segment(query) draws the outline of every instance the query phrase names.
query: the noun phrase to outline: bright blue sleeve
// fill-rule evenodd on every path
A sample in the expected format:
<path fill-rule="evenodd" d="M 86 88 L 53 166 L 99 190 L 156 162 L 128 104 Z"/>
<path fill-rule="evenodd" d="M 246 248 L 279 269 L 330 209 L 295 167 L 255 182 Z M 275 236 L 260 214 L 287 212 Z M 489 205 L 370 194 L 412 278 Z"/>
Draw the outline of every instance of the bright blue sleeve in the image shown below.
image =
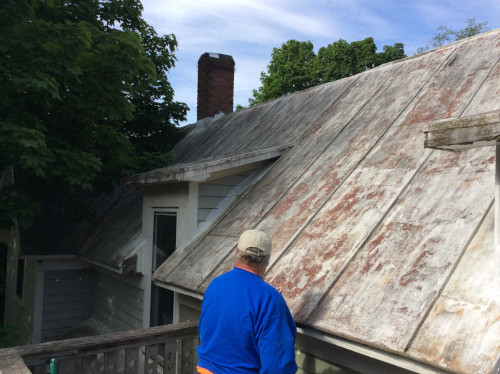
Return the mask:
<path fill-rule="evenodd" d="M 285 314 L 268 320 L 264 323 L 258 337 L 258 345 L 261 363 L 260 374 L 294 374 L 297 370 L 297 366 L 295 360 L 295 350 L 294 346 L 296 334 L 296 326 L 288 310 L 286 310 Z"/>

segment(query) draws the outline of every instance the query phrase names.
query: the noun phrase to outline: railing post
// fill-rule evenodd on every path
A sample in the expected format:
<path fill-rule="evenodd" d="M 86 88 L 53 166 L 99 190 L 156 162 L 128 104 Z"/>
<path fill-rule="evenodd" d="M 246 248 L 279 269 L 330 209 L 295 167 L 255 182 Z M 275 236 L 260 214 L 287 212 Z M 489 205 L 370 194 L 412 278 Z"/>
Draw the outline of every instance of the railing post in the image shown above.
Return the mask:
<path fill-rule="evenodd" d="M 196 356 L 194 351 L 195 345 L 195 339 L 196 338 L 192 337 L 182 339 L 182 349 L 181 360 L 180 364 L 181 374 L 194 374 L 196 369 L 194 360 Z"/>
<path fill-rule="evenodd" d="M 164 374 L 172 374 L 176 373 L 176 368 L 177 346 L 177 339 L 170 339 L 165 342 L 164 347 Z"/>

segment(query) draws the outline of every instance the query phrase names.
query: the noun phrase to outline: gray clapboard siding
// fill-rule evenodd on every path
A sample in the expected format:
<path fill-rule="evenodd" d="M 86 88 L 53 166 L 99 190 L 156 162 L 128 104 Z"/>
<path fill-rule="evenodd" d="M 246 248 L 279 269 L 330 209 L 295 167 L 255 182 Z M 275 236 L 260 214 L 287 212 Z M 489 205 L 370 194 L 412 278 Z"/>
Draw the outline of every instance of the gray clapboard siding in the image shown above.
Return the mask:
<path fill-rule="evenodd" d="M 57 313 L 65 303 L 69 302 L 73 302 L 73 310 L 81 310 L 88 309 L 89 305 L 89 301 L 86 299 L 74 300 L 73 301 L 71 297 L 67 296 L 63 298 L 58 298 L 57 296 L 53 296 L 50 298 L 48 298 L 47 303 L 44 308 L 44 312 L 51 313 Z"/>
<path fill-rule="evenodd" d="M 199 320 L 201 313 L 201 300 L 179 293 L 177 294 L 179 305 L 179 322 L 194 321 Z"/>
<path fill-rule="evenodd" d="M 208 216 L 216 209 L 223 200 L 231 194 L 238 197 L 241 193 L 236 189 L 247 177 L 252 172 L 250 171 L 233 175 L 223 178 L 199 184 L 198 201 L 198 226 L 207 220 Z"/>
<path fill-rule="evenodd" d="M 142 328 L 144 291 L 141 287 L 139 277 L 134 284 L 134 279 L 129 277 L 126 281 L 104 273 L 97 273 L 97 280 L 92 307 L 92 315 L 95 319 L 104 324 L 114 331 L 124 331 L 134 329 Z"/>
<path fill-rule="evenodd" d="M 8 258 L 6 295 L 5 306 L 5 320 L 4 322 L 6 326 L 11 325 L 16 327 L 17 341 L 18 344 L 29 344 L 33 342 L 33 328 L 35 296 L 36 261 L 30 260 L 26 260 L 25 265 L 23 293 L 22 299 L 16 294 L 17 264 L 17 253 L 12 253 Z"/>
<path fill-rule="evenodd" d="M 95 281 L 95 273 L 91 270 L 46 270 L 44 276 L 44 293 L 42 315 L 42 329 L 41 336 L 42 342 L 54 340 L 68 330 L 89 317 L 90 313 L 90 308 Z"/>

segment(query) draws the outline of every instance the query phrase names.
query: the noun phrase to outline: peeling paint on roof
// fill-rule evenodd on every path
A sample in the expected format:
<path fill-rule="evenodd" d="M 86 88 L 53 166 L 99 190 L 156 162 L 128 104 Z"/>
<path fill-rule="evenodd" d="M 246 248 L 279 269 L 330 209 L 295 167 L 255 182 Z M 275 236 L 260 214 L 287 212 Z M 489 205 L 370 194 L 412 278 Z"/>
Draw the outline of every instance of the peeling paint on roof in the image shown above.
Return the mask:
<path fill-rule="evenodd" d="M 174 150 L 180 162 L 191 162 L 291 143 L 296 144 L 280 157 L 272 169 L 235 204 L 205 238 L 171 257 L 154 275 L 156 281 L 202 293 L 214 277 L 230 269 L 237 238 L 247 228 L 259 228 L 269 232 L 273 240 L 273 253 L 266 279 L 282 292 L 297 322 L 301 325 L 458 373 L 488 373 L 500 355 L 500 311 L 498 286 L 485 271 L 493 263 L 491 211 L 494 195 L 495 149 L 487 147 L 456 153 L 424 149 L 423 126 L 439 120 L 477 116 L 500 109 L 500 30 L 495 30 L 421 55 L 385 65 L 346 79 L 330 83 L 226 116 L 187 137 Z"/>

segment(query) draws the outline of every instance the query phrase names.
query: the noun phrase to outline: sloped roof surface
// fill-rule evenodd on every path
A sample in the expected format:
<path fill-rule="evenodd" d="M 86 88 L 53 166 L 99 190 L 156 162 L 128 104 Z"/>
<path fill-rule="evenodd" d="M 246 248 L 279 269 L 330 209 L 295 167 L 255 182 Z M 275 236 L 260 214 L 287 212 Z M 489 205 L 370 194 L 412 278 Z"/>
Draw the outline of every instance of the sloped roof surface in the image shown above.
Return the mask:
<path fill-rule="evenodd" d="M 352 77 L 324 85 L 226 116 L 188 137 L 175 149 L 178 159 L 191 162 L 264 145 L 268 147 L 295 140 L 295 146 L 286 152 L 275 165 L 224 217 L 209 233 L 198 242 L 175 253 L 154 274 L 158 281 L 202 293 L 214 277 L 230 269 L 237 238 L 246 228 L 257 228 L 269 231 L 273 240 L 273 253 L 266 279 L 282 292 L 298 324 L 460 373 L 488 373 L 500 354 L 500 305 L 498 285 L 493 280 L 493 216 L 495 153 L 494 146 L 454 153 L 424 149 L 423 125 L 441 119 L 475 115 L 500 109 L 500 29 L 428 53 L 385 65 Z"/>
<path fill-rule="evenodd" d="M 195 128 L 187 134 L 185 138 L 170 151 L 175 157 L 177 163 L 188 163 L 231 156 L 237 154 L 243 154 L 259 150 L 285 146 L 299 139 L 305 130 L 320 117 L 323 111 L 330 106 L 341 93 L 334 85 L 324 85 L 257 106 L 249 110 L 242 110 L 223 117 L 218 120 L 207 125 L 201 129 Z"/>
<path fill-rule="evenodd" d="M 118 271 L 122 271 L 123 261 L 139 251 L 146 244 L 141 235 L 142 223 L 142 189 L 138 188 L 131 188 L 122 194 L 104 216 L 101 221 L 91 233 L 79 250 L 78 255 L 88 259 L 94 261 L 107 265 Z"/>

